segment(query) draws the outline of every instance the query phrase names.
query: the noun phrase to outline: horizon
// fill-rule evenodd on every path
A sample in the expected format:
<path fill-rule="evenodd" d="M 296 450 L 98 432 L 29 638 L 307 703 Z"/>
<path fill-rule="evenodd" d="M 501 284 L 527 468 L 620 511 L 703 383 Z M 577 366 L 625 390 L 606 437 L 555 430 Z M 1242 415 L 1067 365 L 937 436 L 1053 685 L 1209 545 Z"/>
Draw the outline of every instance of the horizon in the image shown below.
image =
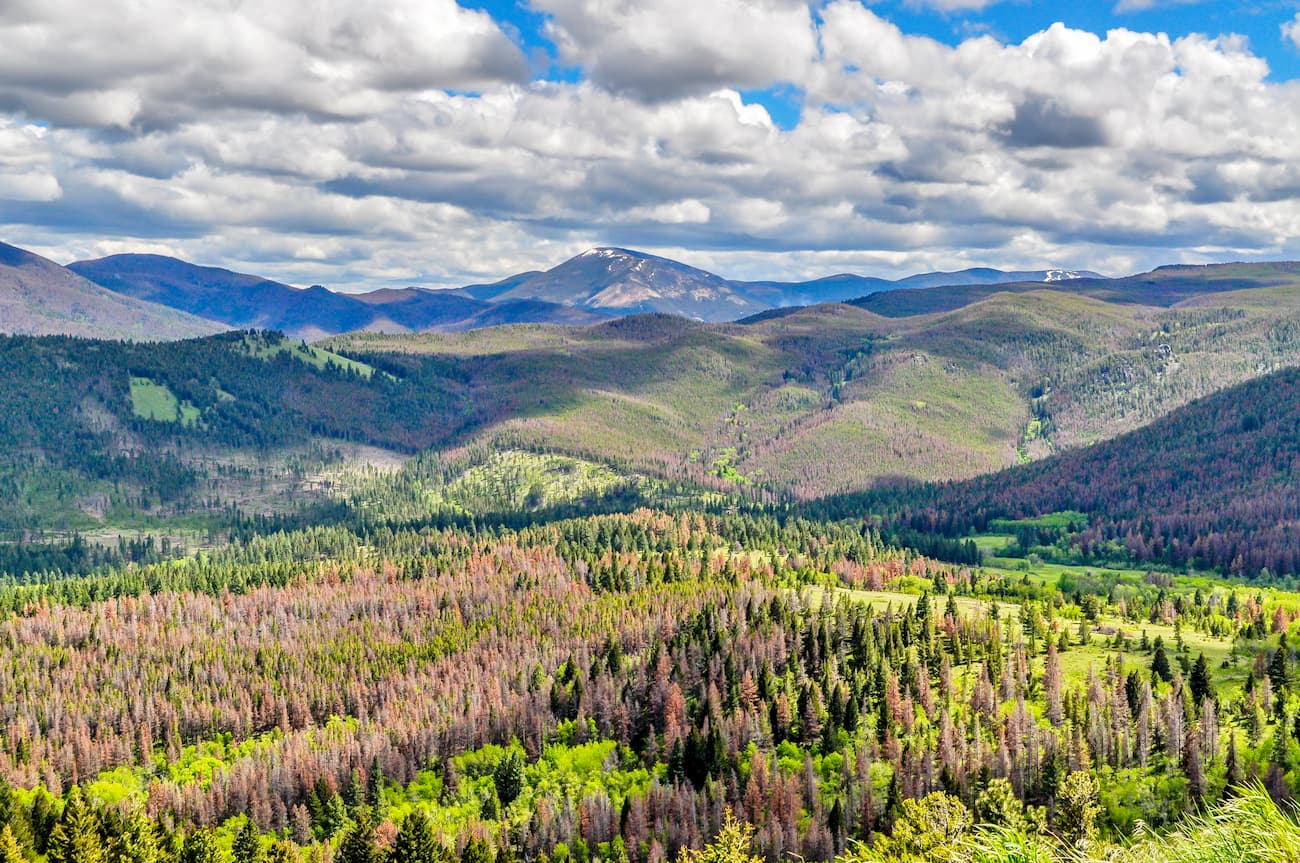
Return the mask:
<path fill-rule="evenodd" d="M 593 246 L 631 247 L 737 280 L 803 281 L 841 272 L 885 278 L 974 268 L 1138 273 L 1160 265 L 1300 259 L 1300 208 L 1293 152 L 1300 125 L 1300 13 L 1294 5 L 1131 0 L 1061 9 L 1056 3 L 967 0 L 692 2 L 582 4 L 566 0 L 285 4 L 263 21 L 221 4 L 191 6 L 183 19 L 168 0 L 133 5 L 17 4 L 0 12 L 7 53 L 0 68 L 0 230 L 14 244 L 62 262 L 126 252 L 155 253 L 346 293 L 410 285 L 448 289 L 551 266 Z"/>

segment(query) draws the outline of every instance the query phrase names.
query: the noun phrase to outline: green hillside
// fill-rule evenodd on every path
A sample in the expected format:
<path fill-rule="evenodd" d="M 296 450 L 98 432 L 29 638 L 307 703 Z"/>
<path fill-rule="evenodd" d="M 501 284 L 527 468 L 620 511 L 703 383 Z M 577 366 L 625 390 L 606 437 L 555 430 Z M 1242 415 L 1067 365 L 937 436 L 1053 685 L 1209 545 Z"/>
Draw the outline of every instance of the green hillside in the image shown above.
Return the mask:
<path fill-rule="evenodd" d="M 991 296 L 953 312 L 888 319 L 843 304 L 813 307 L 740 325 L 703 325 L 665 317 L 636 317 L 591 328 L 509 327 L 438 337 L 351 335 L 327 343 L 354 356 L 433 355 L 462 375 L 481 410 L 482 434 L 505 434 L 518 444 L 613 460 L 661 475 L 804 498 L 861 487 L 892 477 L 928 480 L 969 477 L 1134 429 L 1190 401 L 1270 371 L 1300 363 L 1300 292 L 1268 289 L 1218 293 L 1169 308 L 1116 303 L 1049 290 Z"/>
<path fill-rule="evenodd" d="M 366 487 L 362 465 L 375 461 L 385 472 L 410 454 L 512 451 L 560 454 L 607 467 L 626 479 L 684 484 L 759 501 L 810 499 L 908 480 L 966 479 L 1132 431 L 1191 401 L 1274 370 L 1300 364 L 1300 292 L 1278 287 L 1214 292 L 1165 308 L 1110 301 L 1040 288 L 1022 293 L 998 293 L 961 308 L 936 314 L 889 318 L 847 305 L 816 306 L 741 324 L 704 324 L 662 315 L 633 316 L 590 327 L 515 325 L 447 335 L 350 334 L 311 346 L 277 336 L 237 333 L 156 346 L 60 339 L 7 339 L 0 353 L 12 386 L 0 394 L 8 451 L 1 465 L 10 493 L 0 506 L 12 528 L 86 528 L 199 513 L 272 514 L 345 499 Z"/>

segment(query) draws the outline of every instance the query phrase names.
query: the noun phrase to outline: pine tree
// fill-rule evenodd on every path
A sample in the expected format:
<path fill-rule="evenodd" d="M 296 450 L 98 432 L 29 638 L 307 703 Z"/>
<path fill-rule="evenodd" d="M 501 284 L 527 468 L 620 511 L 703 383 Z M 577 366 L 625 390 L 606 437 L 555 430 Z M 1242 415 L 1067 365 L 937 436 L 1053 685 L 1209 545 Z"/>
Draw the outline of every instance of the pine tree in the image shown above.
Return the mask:
<path fill-rule="evenodd" d="M 364 807 L 358 810 L 356 821 L 346 833 L 341 841 L 336 859 L 337 863 L 380 863 L 380 857 L 376 841 L 374 826 L 368 811 Z"/>
<path fill-rule="evenodd" d="M 163 851 L 155 824 L 142 812 L 135 812 L 126 819 L 121 831 L 114 841 L 112 847 L 112 857 L 115 863 L 159 863 L 163 858 Z"/>
<path fill-rule="evenodd" d="M 383 819 L 383 797 L 382 792 L 384 781 L 384 774 L 378 756 L 372 758 L 372 763 L 366 781 L 366 803 L 377 818 Z"/>
<path fill-rule="evenodd" d="M 1193 704 L 1199 709 L 1205 699 L 1213 697 L 1213 690 L 1210 678 L 1209 667 L 1204 653 L 1200 653 L 1195 662 L 1190 677 L 1190 688 Z"/>
<path fill-rule="evenodd" d="M 1278 647 L 1271 656 L 1267 671 L 1274 693 L 1280 698 L 1289 685 L 1288 655 L 1289 649 L 1285 631 L 1279 635 Z"/>
<path fill-rule="evenodd" d="M 9 824 L 7 822 L 0 830 L 0 863 L 24 863 L 23 852 Z"/>
<path fill-rule="evenodd" d="M 63 813 L 50 835 L 47 852 L 47 863 L 105 863 L 106 857 L 100 830 L 99 818 L 82 796 L 79 788 L 74 787 L 69 796 Z"/>
<path fill-rule="evenodd" d="M 299 857 L 295 846 L 288 842 L 280 840 L 274 840 L 267 849 L 265 856 L 265 863 L 298 863 Z"/>
<path fill-rule="evenodd" d="M 1171 681 L 1173 676 L 1169 661 L 1165 651 L 1162 639 L 1157 635 L 1151 667 L 1153 682 L 1157 680 L 1165 682 Z"/>
<path fill-rule="evenodd" d="M 233 856 L 233 863 L 261 863 L 262 855 L 260 834 L 256 826 L 251 818 L 246 818 L 243 825 L 235 837 L 232 848 Z"/>
<path fill-rule="evenodd" d="M 493 771 L 493 782 L 496 789 L 498 800 L 503 807 L 507 807 L 517 799 L 522 790 L 523 784 L 523 766 L 522 759 L 517 751 L 511 750 L 499 760 Z"/>
<path fill-rule="evenodd" d="M 207 829 L 196 829 L 185 838 L 181 853 L 181 863 L 219 863 L 221 857 L 219 847 L 212 831 Z"/>
<path fill-rule="evenodd" d="M 416 808 L 404 819 L 395 839 L 388 857 L 388 863 L 442 863 L 445 854 L 437 841 L 428 818 L 422 810 Z"/>
<path fill-rule="evenodd" d="M 1079 770 L 1071 773 L 1062 781 L 1057 797 L 1056 825 L 1062 839 L 1069 845 L 1076 848 L 1083 847 L 1096 836 L 1096 817 L 1100 809 L 1097 800 L 1100 790 L 1097 778 L 1087 771 Z"/>
<path fill-rule="evenodd" d="M 466 843 L 461 856 L 461 863 L 494 863 L 492 851 L 486 840 L 476 837 L 472 837 Z"/>

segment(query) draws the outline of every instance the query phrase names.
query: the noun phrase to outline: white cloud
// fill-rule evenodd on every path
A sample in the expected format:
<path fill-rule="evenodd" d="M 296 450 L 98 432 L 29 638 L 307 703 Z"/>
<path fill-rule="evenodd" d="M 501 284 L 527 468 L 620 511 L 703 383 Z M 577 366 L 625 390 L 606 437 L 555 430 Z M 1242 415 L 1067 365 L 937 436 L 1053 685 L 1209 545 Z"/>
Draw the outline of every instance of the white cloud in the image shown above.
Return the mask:
<path fill-rule="evenodd" d="M 77 0 L 11 0 L 0 7 L 0 105 L 50 122 L 117 127 L 176 123 L 215 110 L 238 108 L 266 111 L 304 111 L 322 115 L 363 116 L 396 93 L 434 88 L 474 88 L 523 77 L 523 57 L 488 14 L 462 8 L 452 0 L 383 0 L 363 5 L 340 0 L 291 0 L 268 4 L 234 4 L 221 0 L 146 0 L 87 4 Z"/>
<path fill-rule="evenodd" d="M 549 29 L 564 62 L 585 68 L 592 80 L 612 89 L 653 100 L 707 92 L 723 87 L 753 88 L 803 80 L 816 56 L 816 40 L 813 20 L 806 0 L 532 0 L 533 7 L 551 14 Z"/>
<path fill-rule="evenodd" d="M 1291 21 L 1285 22 L 1281 25 L 1281 31 L 1284 38 L 1292 43 L 1296 48 L 1300 48 L 1300 12 Z"/>
<path fill-rule="evenodd" d="M 984 35 L 952 46 L 907 33 L 856 1 L 836 0 L 820 10 L 816 30 L 803 3 L 732 4 L 719 0 L 641 4 L 543 0 L 590 79 L 574 83 L 513 81 L 519 54 L 487 17 L 449 4 L 389 0 L 372 19 L 356 20 L 346 7 L 324 2 L 315 21 L 293 5 L 256 21 L 198 3 L 200 24 L 117 26 L 96 6 L 70 22 L 71 0 L 2 8 L 0 35 L 15 47 L 0 62 L 0 237 L 67 260 L 140 246 L 292 281 L 353 288 L 390 283 L 459 284 L 552 264 L 593 244 L 612 243 L 672 254 L 738 277 L 810 276 L 853 269 L 890 275 L 975 265 L 1087 267 L 1115 272 L 1186 258 L 1300 255 L 1300 170 L 1293 155 L 1300 136 L 1300 85 L 1272 82 L 1265 63 L 1240 38 L 1170 37 L 1121 29 L 1100 35 L 1057 25 L 1014 45 Z M 765 108 L 740 90 L 793 79 L 806 95 L 798 126 L 779 130 Z M 77 63 L 21 65 L 61 41 Z M 163 0 L 140 0 L 157 13 Z"/>

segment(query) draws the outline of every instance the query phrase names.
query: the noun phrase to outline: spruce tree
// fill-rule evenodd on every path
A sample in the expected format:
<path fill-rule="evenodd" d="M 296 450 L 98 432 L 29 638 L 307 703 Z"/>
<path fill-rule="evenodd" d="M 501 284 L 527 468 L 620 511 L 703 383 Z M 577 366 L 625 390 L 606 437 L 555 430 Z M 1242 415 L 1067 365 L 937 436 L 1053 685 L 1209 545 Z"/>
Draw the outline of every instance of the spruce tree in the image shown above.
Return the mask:
<path fill-rule="evenodd" d="M 261 863 L 262 855 L 260 833 L 251 818 L 247 818 L 235 838 L 232 846 L 233 856 L 233 863 Z"/>
<path fill-rule="evenodd" d="M 0 863 L 24 863 L 23 852 L 10 826 L 6 823 L 0 830 Z"/>
<path fill-rule="evenodd" d="M 196 829 L 185 838 L 181 853 L 181 863 L 219 863 L 221 856 L 213 831 L 206 829 Z"/>
<path fill-rule="evenodd" d="M 1267 672 L 1275 695 L 1280 698 L 1287 689 L 1289 684 L 1288 656 L 1289 650 L 1286 633 L 1282 632 L 1279 637 L 1278 646 L 1271 656 Z"/>
<path fill-rule="evenodd" d="M 1190 677 L 1190 689 L 1195 709 L 1199 712 L 1204 701 L 1208 698 L 1212 697 L 1213 693 L 1208 664 L 1204 653 L 1200 653 L 1194 663 Z"/>
<path fill-rule="evenodd" d="M 381 863 L 375 836 L 374 826 L 368 811 L 364 807 L 358 810 L 356 821 L 346 833 L 341 841 L 336 859 L 337 863 Z"/>
<path fill-rule="evenodd" d="M 485 840 L 477 837 L 472 837 L 467 842 L 462 852 L 461 863 L 495 863 L 491 848 Z"/>
<path fill-rule="evenodd" d="M 163 851 L 155 824 L 142 812 L 135 812 L 126 819 L 121 831 L 112 844 L 112 857 L 115 863 L 160 863 L 163 858 Z"/>
<path fill-rule="evenodd" d="M 502 757 L 495 767 L 493 773 L 493 780 L 498 799 L 503 807 L 507 807 L 517 799 L 522 790 L 523 784 L 523 766 L 522 759 L 517 751 L 511 750 Z"/>
<path fill-rule="evenodd" d="M 423 811 L 415 809 L 403 821 L 388 856 L 388 863 L 442 863 L 445 856 L 434 835 L 430 821 Z"/>
<path fill-rule="evenodd" d="M 70 794 L 63 813 L 50 835 L 47 851 L 47 863 L 105 863 L 106 857 L 100 829 L 99 819 L 82 795 L 79 788 L 74 787 Z"/>
<path fill-rule="evenodd" d="M 1151 667 L 1153 682 L 1158 681 L 1169 682 L 1173 675 L 1164 647 L 1162 639 L 1157 636 Z"/>

